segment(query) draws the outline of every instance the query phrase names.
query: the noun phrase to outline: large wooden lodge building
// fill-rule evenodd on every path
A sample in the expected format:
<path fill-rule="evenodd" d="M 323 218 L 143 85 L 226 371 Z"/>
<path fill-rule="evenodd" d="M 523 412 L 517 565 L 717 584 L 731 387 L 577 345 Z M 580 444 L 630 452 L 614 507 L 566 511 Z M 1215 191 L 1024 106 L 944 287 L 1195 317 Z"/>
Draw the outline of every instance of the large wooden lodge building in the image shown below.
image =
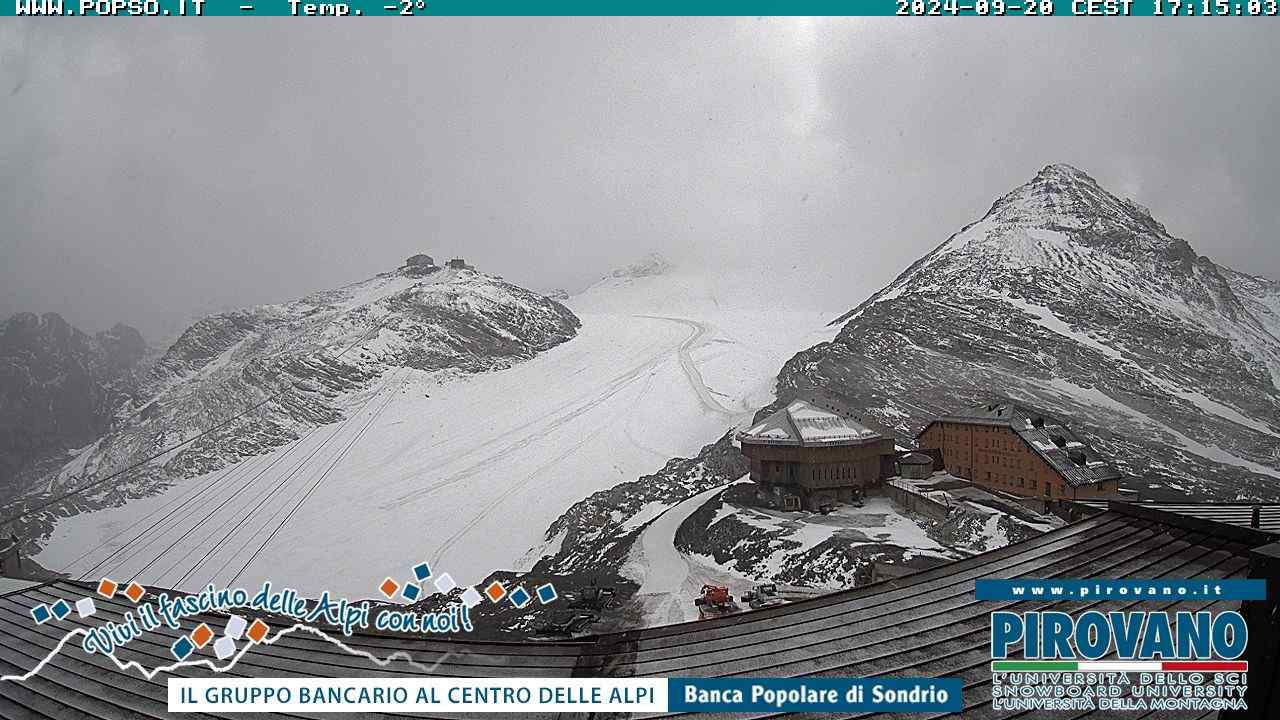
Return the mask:
<path fill-rule="evenodd" d="M 757 485 L 757 501 L 779 509 L 817 511 L 830 504 L 851 502 L 867 489 L 900 471 L 904 476 L 927 477 L 935 468 L 944 467 L 949 474 L 988 489 L 1046 500 L 1087 499 L 1118 492 L 1122 474 L 1107 460 L 1068 428 L 1062 420 L 1030 406 L 1005 400 L 967 408 L 931 421 L 916 437 L 919 452 L 898 457 L 891 433 L 830 395 L 820 394 L 796 399 L 735 436 L 749 462 L 751 480 Z"/>
<path fill-rule="evenodd" d="M 736 436 L 749 463 L 751 479 L 757 484 L 761 501 L 780 509 L 817 511 L 827 504 L 852 501 L 868 486 L 877 483 L 892 472 L 895 447 L 892 436 L 832 397 L 819 395 L 793 401 Z"/>
<path fill-rule="evenodd" d="M 1064 422 L 1036 409 L 1010 401 L 998 401 L 962 410 L 930 422 L 916 438 L 922 450 L 939 450 L 948 473 L 980 485 L 1013 494 L 1056 500 L 1088 498 L 1118 491 L 1121 475 L 1115 467 L 1069 429 Z"/>

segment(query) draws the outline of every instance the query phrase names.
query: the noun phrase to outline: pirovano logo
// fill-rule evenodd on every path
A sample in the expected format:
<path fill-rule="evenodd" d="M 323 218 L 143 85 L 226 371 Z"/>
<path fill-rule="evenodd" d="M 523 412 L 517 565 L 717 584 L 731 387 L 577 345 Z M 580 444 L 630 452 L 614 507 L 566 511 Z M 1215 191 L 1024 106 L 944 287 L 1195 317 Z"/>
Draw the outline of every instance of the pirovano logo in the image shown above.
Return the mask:
<path fill-rule="evenodd" d="M 1243 659 L 1250 638 L 1245 618 L 1235 609 L 1139 609 L 1131 607 L 1144 599 L 1172 598 L 1176 602 L 1254 600 L 1265 598 L 1265 583 L 1253 580 L 1210 582 L 1142 580 L 1085 581 L 979 581 L 978 598 L 988 600 L 1039 597 L 1128 599 L 1121 609 L 1082 608 L 1077 610 L 999 610 L 991 613 L 992 705 L 998 711 L 1198 711 L 1247 710 L 1248 662 Z"/>

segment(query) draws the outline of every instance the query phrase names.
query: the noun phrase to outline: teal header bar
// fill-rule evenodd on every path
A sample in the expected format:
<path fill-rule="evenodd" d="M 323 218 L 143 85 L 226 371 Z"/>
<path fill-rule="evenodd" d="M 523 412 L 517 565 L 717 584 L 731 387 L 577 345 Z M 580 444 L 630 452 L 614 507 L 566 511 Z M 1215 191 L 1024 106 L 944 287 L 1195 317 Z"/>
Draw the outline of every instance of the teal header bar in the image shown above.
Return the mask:
<path fill-rule="evenodd" d="M 976 16 L 997 18 L 1162 16 L 1167 17 L 1223 16 L 1276 17 L 1278 0 L 1021 0 L 577 0 L 350 0 L 346 2 L 307 2 L 295 0 L 0 0 L 0 15 L 96 17 L 202 17 L 206 16 L 385 17 L 473 16 L 677 16 L 681 15 L 724 16 L 794 16 L 798 15 L 934 17 Z"/>

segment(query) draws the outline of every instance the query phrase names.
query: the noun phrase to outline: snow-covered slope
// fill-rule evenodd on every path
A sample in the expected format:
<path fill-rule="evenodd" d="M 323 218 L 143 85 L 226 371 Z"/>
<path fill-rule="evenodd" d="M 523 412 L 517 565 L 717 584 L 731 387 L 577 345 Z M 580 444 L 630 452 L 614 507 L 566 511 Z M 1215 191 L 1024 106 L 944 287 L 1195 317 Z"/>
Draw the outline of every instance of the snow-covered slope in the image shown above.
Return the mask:
<path fill-rule="evenodd" d="M 695 454 L 702 443 L 745 420 L 770 389 L 783 358 L 833 332 L 823 326 L 836 312 L 787 304 L 785 294 L 763 297 L 749 323 L 717 305 L 737 279 L 666 265 L 657 270 L 619 271 L 567 302 L 582 323 L 573 340 L 556 345 L 538 330 L 552 305 L 522 303 L 508 324 L 477 315 L 472 325 L 448 325 L 511 341 L 515 350 L 528 329 L 548 341 L 517 354 L 522 362 L 487 363 L 486 345 L 442 342 L 423 329 L 414 347 L 429 347 L 426 358 L 409 351 L 398 333 L 372 335 L 348 355 L 316 372 L 314 402 L 304 405 L 318 430 L 284 426 L 293 436 L 266 427 L 210 445 L 198 458 L 208 472 L 191 474 L 160 495 L 62 520 L 38 561 L 53 569 L 138 578 L 160 585 L 198 587 L 207 581 L 253 583 L 268 577 L 307 590 L 371 594 L 382 578 L 424 559 L 463 582 L 475 582 L 496 569 L 513 568 L 567 507 L 600 489 L 634 478 L 673 456 Z M 310 323 L 307 307 L 223 315 L 193 327 L 163 365 L 177 389 L 191 385 L 181 379 L 243 372 L 237 349 L 262 343 L 253 330 L 263 324 Z M 304 301 L 337 310 L 343 332 L 323 333 L 324 343 L 351 341 L 379 320 L 400 323 L 405 293 L 423 293 L 422 278 L 394 276 Z M 492 278 L 468 271 L 439 271 L 457 293 L 447 307 L 484 308 L 509 293 Z M 223 468 L 211 460 L 250 442 L 255 457 Z M 120 546 L 159 519 L 164 524 L 125 548 Z M 366 316 L 364 323 L 344 319 L 351 314 Z"/>
<path fill-rule="evenodd" d="M 994 396 L 1007 395 L 1040 404 L 1067 416 L 1136 480 L 1129 484 L 1156 494 L 1220 498 L 1280 498 L 1280 341 L 1277 335 L 1277 283 L 1221 267 L 1172 235 L 1141 206 L 1110 194 L 1082 171 L 1055 164 L 996 202 L 982 220 L 965 227 L 848 315 L 837 338 L 795 356 L 779 375 L 781 395 L 817 386 L 839 392 L 909 438 L 928 418 Z"/>
<path fill-rule="evenodd" d="M 837 313 L 822 296 L 811 289 L 837 281 L 831 272 L 775 265 L 767 261 L 749 265 L 726 265 L 713 268 L 677 265 L 655 254 L 615 271 L 565 303 L 580 316 L 661 318 L 687 326 L 694 334 L 679 356 L 688 383 L 699 390 L 700 401 L 707 409 L 739 422 L 772 399 L 777 370 L 796 350 L 833 336 L 835 330 L 824 327 Z M 847 298 L 865 298 L 873 288 L 847 287 Z M 694 439 L 691 450 L 717 433 Z"/>
<path fill-rule="evenodd" d="M 305 495 L 304 511 L 323 514 L 331 526 L 341 505 L 327 504 L 322 488 L 360 486 L 344 475 L 349 469 L 327 466 L 351 455 L 346 445 L 370 436 L 364 422 L 386 416 L 391 398 L 404 398 L 410 390 L 511 367 L 575 336 L 580 321 L 564 306 L 492 276 L 470 270 L 407 265 L 399 270 L 287 304 L 261 306 L 208 317 L 191 326 L 150 368 L 134 403 L 120 409 L 113 427 L 49 479 L 46 492 L 57 493 L 132 464 L 190 439 L 194 441 L 106 484 L 24 519 L 19 528 L 28 541 L 40 540 L 59 522 L 38 561 L 73 573 L 112 568 L 126 574 L 145 569 L 148 580 L 194 543 L 219 543 L 207 566 L 235 544 L 254 548 L 288 512 Z M 306 526 L 299 517 L 290 519 L 290 527 Z M 33 505 L 44 496 L 27 497 Z"/>

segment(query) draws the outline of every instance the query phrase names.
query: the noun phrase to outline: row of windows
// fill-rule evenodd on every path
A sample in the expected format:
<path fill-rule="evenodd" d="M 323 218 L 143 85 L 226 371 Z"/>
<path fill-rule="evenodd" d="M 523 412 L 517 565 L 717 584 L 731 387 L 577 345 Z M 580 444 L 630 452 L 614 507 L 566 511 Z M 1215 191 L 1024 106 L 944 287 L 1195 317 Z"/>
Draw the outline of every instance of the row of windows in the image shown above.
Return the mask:
<path fill-rule="evenodd" d="M 978 455 L 978 462 L 981 463 L 1003 467 L 1021 469 L 1028 469 L 1033 467 L 1032 462 L 1024 457 L 1013 457 L 998 455 Z"/>
<path fill-rule="evenodd" d="M 1015 487 L 1037 491 L 1038 487 L 1037 481 L 1033 479 L 1029 481 L 1022 477 L 1016 477 L 1004 474 L 994 474 L 990 471 L 986 471 L 986 480 L 988 484 L 999 485 L 1003 485 L 1011 488 Z M 1045 494 L 1049 494 L 1052 486 L 1051 482 L 1046 480 L 1043 489 Z"/>
<path fill-rule="evenodd" d="M 852 468 L 846 465 L 826 465 L 816 467 L 813 472 L 813 477 L 816 479 L 828 480 L 845 479 L 850 479 L 853 477 Z"/>
<path fill-rule="evenodd" d="M 854 478 L 853 467 L 846 465 L 820 465 L 812 467 L 811 477 L 816 480 L 845 480 Z M 784 471 L 784 463 L 766 463 L 765 471 L 775 477 L 781 476 Z M 785 465 L 787 478 L 795 479 L 795 465 Z"/>
<path fill-rule="evenodd" d="M 946 431 L 945 426 L 941 433 L 944 444 L 944 455 L 959 459 L 972 457 L 976 463 L 994 465 L 1016 469 L 1028 470 L 1035 467 L 1034 459 L 1016 455 L 1011 457 L 992 453 L 972 455 L 969 444 L 950 445 L 964 439 Z M 981 434 L 999 434 L 1004 437 L 987 437 L 974 445 L 978 447 L 1006 451 L 1025 451 L 1025 448 L 1020 441 L 1009 438 L 1003 429 L 979 426 L 974 430 Z"/>

